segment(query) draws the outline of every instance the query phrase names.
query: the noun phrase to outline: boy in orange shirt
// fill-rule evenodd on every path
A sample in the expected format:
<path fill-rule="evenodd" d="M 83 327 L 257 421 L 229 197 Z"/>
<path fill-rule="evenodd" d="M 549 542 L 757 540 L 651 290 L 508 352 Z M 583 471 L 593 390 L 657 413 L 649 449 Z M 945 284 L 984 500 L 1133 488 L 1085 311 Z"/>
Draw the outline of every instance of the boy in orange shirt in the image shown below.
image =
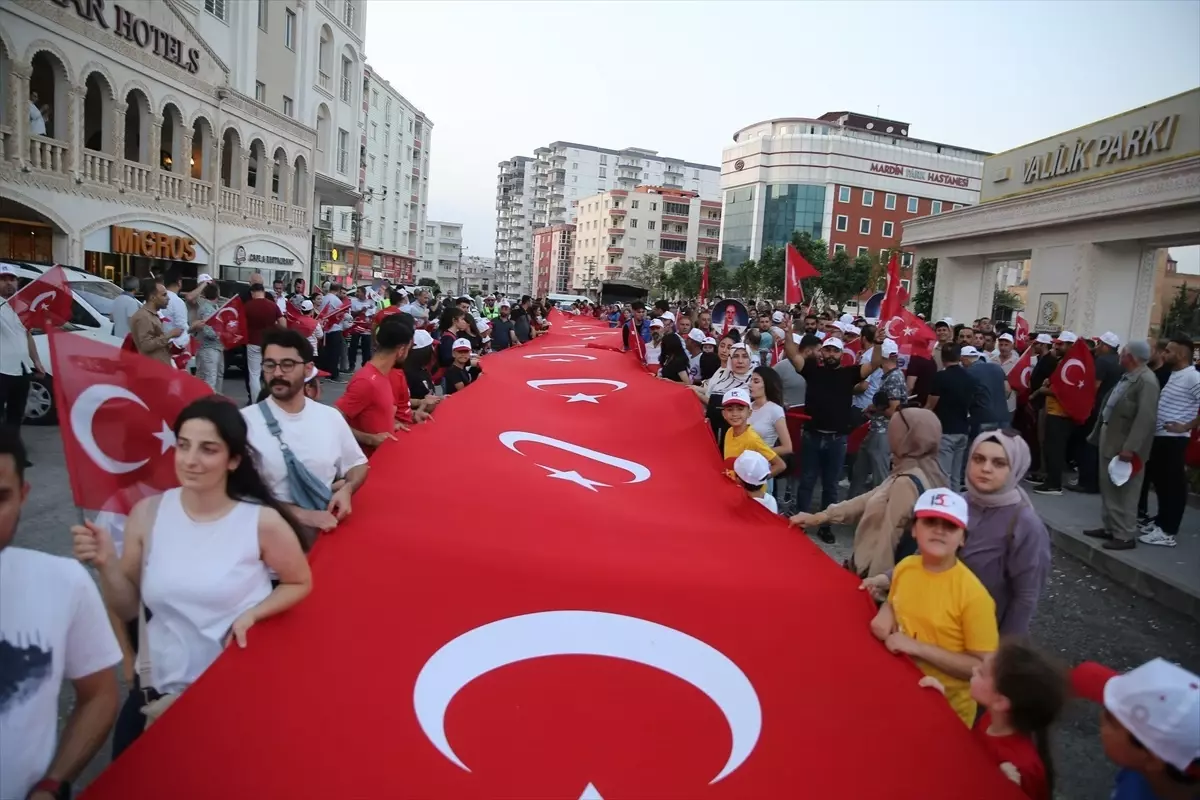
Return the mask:
<path fill-rule="evenodd" d="M 871 623 L 872 634 L 884 642 L 890 652 L 908 654 L 927 675 L 942 684 L 949 704 L 969 728 L 974 724 L 978 704 L 971 696 L 969 683 L 973 670 L 980 666 L 984 657 L 997 649 L 999 640 L 994 601 L 979 580 L 956 556 L 965 541 L 968 513 L 967 501 L 947 489 L 939 488 L 925 491 L 915 503 L 913 533 L 919 552 L 902 560 L 894 569 L 888 599 Z"/>

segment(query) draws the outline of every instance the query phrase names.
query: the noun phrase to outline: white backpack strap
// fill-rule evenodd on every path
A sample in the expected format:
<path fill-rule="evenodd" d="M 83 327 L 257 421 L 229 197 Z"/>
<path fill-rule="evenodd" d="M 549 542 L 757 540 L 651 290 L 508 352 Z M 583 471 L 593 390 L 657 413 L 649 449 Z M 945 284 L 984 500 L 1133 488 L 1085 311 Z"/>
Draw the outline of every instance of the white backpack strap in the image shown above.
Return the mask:
<path fill-rule="evenodd" d="M 146 624 L 145 604 L 139 601 L 137 640 L 137 654 L 135 662 L 135 671 L 139 679 L 139 684 L 142 689 L 150 688 L 151 672 L 151 666 Z M 151 499 L 149 507 L 150 524 L 146 532 L 142 548 L 141 579 L 144 584 L 153 536 L 154 524 L 156 520 L 161 500 L 161 494 Z"/>

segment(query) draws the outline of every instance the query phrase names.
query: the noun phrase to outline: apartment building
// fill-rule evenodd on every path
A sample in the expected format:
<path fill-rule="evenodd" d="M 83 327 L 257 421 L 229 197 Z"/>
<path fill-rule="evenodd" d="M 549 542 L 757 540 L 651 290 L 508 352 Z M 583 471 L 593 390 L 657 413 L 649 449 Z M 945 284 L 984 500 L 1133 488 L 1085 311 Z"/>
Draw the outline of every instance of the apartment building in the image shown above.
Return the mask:
<path fill-rule="evenodd" d="M 631 147 L 618 150 L 570 142 L 558 141 L 534 151 L 535 161 L 531 220 L 534 226 L 573 222 L 576 217 L 576 203 L 581 199 L 613 189 L 632 190 L 641 185 L 661 186 L 667 189 L 691 191 L 701 198 L 715 200 L 720 198 L 720 168 L 659 155 L 657 151 Z"/>
<path fill-rule="evenodd" d="M 536 160 L 526 156 L 514 156 L 498 163 L 499 170 L 496 203 L 497 215 L 495 253 L 495 284 L 493 289 L 511 296 L 531 293 L 533 284 L 533 272 L 532 203 L 534 191 Z"/>
<path fill-rule="evenodd" d="M 534 231 L 534 247 L 536 258 L 536 276 L 533 294 L 538 297 L 544 297 L 549 294 L 561 294 L 574 293 L 570 288 L 576 226 L 572 224 L 556 224 L 549 226 L 544 226 Z M 600 286 L 594 270 L 592 275 L 581 275 L 581 284 L 590 292 L 594 293 Z"/>
<path fill-rule="evenodd" d="M 587 283 L 618 276 L 635 265 L 647 253 L 668 261 L 679 260 L 713 261 L 718 258 L 722 212 L 720 200 L 702 199 L 694 192 L 657 186 L 638 186 L 632 190 L 614 189 L 581 199 L 577 208 L 574 252 L 570 280 L 571 289 L 581 293 L 587 289 Z"/>
<path fill-rule="evenodd" d="M 408 285 L 421 276 L 417 264 L 423 260 L 429 183 L 429 162 L 432 122 L 391 84 L 367 65 L 363 72 L 360 118 L 354 133 L 359 162 L 355 180 L 362 200 L 353 204 L 323 206 L 321 212 L 326 247 L 319 247 L 322 279 L 363 281 L 378 277 Z"/>
<path fill-rule="evenodd" d="M 416 278 L 430 278 L 435 279 L 443 292 L 458 294 L 466 291 L 465 284 L 460 288 L 460 262 L 464 260 L 463 229 L 462 223 L 430 220 L 424 226 L 424 237 L 421 262 Z"/>

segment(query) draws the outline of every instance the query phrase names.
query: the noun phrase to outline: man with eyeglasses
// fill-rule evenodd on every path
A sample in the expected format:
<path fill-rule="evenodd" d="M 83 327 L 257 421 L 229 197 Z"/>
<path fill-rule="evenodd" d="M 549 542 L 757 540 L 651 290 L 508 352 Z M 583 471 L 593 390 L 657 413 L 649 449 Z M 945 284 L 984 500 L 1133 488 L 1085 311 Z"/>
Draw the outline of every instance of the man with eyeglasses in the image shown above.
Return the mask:
<path fill-rule="evenodd" d="M 332 530 L 351 511 L 351 496 L 365 481 L 368 468 L 366 458 L 345 418 L 337 409 L 312 400 L 305 395 L 305 381 L 314 358 L 311 345 L 299 330 L 271 329 L 262 334 L 262 376 L 270 394 L 262 401 L 279 425 L 279 438 L 272 434 L 262 409 L 256 404 L 241 410 L 248 426 L 250 443 L 260 455 L 259 471 L 275 498 L 288 505 L 302 525 L 318 531 Z M 284 445 L 317 480 L 331 489 L 331 499 L 325 509 L 304 509 L 295 504 L 283 451 Z M 332 491 L 335 482 L 341 483 L 336 491 Z"/>

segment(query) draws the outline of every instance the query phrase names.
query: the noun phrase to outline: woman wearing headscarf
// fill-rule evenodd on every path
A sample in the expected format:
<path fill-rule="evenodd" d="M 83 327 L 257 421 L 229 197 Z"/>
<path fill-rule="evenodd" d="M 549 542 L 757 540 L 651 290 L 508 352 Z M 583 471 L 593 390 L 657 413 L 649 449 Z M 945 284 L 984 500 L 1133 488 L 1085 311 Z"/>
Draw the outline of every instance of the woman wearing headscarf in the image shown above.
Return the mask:
<path fill-rule="evenodd" d="M 969 451 L 967 465 L 968 534 L 959 557 L 988 590 L 995 603 L 998 627 L 1001 636 L 1023 636 L 1027 634 L 1051 565 L 1051 552 L 1048 532 L 1019 484 L 1031 465 L 1031 454 L 1027 444 L 1017 432 L 991 431 L 977 436 Z M 891 581 L 888 574 L 867 578 L 863 585 L 877 596 L 886 593 Z"/>
<path fill-rule="evenodd" d="M 791 524 L 813 529 L 832 524 L 847 524 L 857 522 L 852 556 L 847 566 L 859 576 L 870 577 L 888 573 L 894 566 L 897 546 L 913 522 L 913 508 L 918 497 L 928 489 L 946 487 L 949 483 L 937 460 L 942 431 L 940 422 L 934 413 L 927 409 L 899 409 L 893 416 L 887 432 L 888 441 L 893 457 L 891 472 L 881 484 L 867 493 L 830 506 L 816 514 L 801 513 L 791 517 Z"/>

